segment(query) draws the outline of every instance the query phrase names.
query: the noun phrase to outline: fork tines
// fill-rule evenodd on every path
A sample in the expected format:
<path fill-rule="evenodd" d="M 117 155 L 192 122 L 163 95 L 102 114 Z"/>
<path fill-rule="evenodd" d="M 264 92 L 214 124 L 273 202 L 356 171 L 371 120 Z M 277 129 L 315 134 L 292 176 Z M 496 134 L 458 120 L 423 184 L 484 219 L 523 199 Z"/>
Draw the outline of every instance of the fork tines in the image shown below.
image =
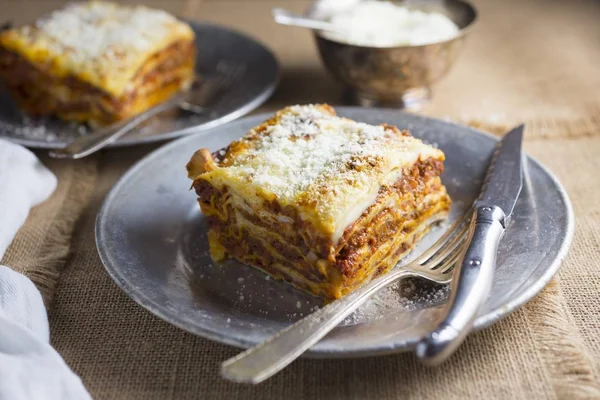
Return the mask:
<path fill-rule="evenodd" d="M 473 214 L 473 209 L 471 206 L 450 228 L 446 233 L 414 262 L 433 270 L 438 270 L 442 273 L 449 272 L 459 258 L 461 254 L 465 240 Z"/>

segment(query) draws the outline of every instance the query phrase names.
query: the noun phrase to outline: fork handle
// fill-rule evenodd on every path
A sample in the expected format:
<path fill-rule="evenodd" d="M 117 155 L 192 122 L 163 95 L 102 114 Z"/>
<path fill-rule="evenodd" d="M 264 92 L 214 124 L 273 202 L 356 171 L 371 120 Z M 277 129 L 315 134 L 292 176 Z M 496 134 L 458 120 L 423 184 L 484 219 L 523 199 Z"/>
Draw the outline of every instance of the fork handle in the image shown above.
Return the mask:
<path fill-rule="evenodd" d="M 415 351 L 418 358 L 427 365 L 436 365 L 446 360 L 459 346 L 469 332 L 480 309 L 490 292 L 496 261 L 498 247 L 505 230 L 504 224 L 505 214 L 499 207 L 491 206 L 481 206 L 476 209 L 470 227 L 466 250 L 458 261 L 454 274 L 449 304 L 445 311 L 445 317 L 434 331 L 417 343 Z"/>
<path fill-rule="evenodd" d="M 148 110 L 130 119 L 113 124 L 102 128 L 87 135 L 80 136 L 73 140 L 70 144 L 63 148 L 50 151 L 49 155 L 54 158 L 78 159 L 89 155 L 103 148 L 151 117 L 166 110 L 176 108 L 182 100 L 181 96 L 177 95 L 175 97 Z"/>
<path fill-rule="evenodd" d="M 389 284 L 411 274 L 408 270 L 396 269 L 383 276 L 318 310 L 280 332 L 266 341 L 224 362 L 221 367 L 221 375 L 225 378 L 236 382 L 258 384 L 273 375 L 288 365 L 316 343 L 340 323 L 347 316 L 355 310 L 377 291 Z"/>

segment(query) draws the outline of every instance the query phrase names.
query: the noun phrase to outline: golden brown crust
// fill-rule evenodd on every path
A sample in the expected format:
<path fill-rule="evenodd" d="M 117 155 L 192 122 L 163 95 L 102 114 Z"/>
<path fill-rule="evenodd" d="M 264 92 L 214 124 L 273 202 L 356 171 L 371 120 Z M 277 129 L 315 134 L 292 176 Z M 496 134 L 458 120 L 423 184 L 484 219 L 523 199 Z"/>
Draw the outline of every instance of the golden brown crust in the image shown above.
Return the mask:
<path fill-rule="evenodd" d="M 186 166 L 188 173 L 188 178 L 194 180 L 200 175 L 206 172 L 209 172 L 213 170 L 217 167 L 214 161 L 213 156 L 208 149 L 202 148 L 195 152 L 190 160 Z"/>

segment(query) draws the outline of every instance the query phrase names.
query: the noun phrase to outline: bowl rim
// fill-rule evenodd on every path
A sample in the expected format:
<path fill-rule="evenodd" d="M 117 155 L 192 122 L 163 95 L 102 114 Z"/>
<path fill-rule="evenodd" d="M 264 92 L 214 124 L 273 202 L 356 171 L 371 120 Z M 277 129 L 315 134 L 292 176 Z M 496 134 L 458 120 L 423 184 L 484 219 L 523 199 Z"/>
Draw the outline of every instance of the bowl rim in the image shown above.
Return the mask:
<path fill-rule="evenodd" d="M 472 29 L 478 20 L 478 13 L 476 8 L 470 1 L 464 0 L 443 0 L 443 4 L 450 2 L 458 4 L 469 10 L 473 16 L 471 20 L 462 28 L 460 28 L 458 34 L 448 39 L 416 45 L 379 46 L 370 46 L 350 43 L 339 40 L 335 40 L 328 37 L 324 36 L 320 30 L 312 30 L 316 38 L 332 43 L 345 46 L 376 51 L 383 51 L 397 49 L 409 49 L 422 48 L 442 44 L 453 42 L 466 36 Z M 314 0 L 305 12 L 305 15 L 310 15 L 318 0 Z M 387 0 L 391 2 L 395 0 Z"/>

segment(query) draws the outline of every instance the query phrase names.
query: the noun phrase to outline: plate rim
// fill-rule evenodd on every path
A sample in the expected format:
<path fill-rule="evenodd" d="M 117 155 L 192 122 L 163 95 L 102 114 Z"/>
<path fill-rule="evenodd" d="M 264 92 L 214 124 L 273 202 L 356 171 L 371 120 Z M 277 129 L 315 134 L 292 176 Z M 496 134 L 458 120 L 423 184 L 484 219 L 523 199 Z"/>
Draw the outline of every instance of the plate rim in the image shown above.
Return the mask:
<path fill-rule="evenodd" d="M 228 337 L 198 326 L 189 326 L 184 323 L 174 319 L 141 293 L 136 292 L 134 287 L 118 274 L 118 269 L 111 264 L 109 256 L 100 244 L 103 240 L 102 235 L 102 220 L 107 214 L 107 210 L 113 198 L 124 183 L 147 163 L 167 152 L 172 148 L 179 146 L 182 142 L 195 140 L 196 135 L 203 136 L 204 131 L 195 134 L 187 135 L 164 145 L 148 154 L 131 166 L 114 184 L 105 197 L 96 217 L 94 230 L 96 247 L 103 266 L 110 277 L 127 296 L 139 305 L 159 318 L 181 329 L 209 340 L 243 349 L 253 345 L 253 343 Z M 570 249 L 574 233 L 574 212 L 569 196 L 555 174 L 535 158 L 525 153 L 528 161 L 537 165 L 552 181 L 566 209 L 566 218 L 565 235 L 556 256 L 539 278 L 525 289 L 520 295 L 477 318 L 469 334 L 485 328 L 505 318 L 525 305 L 544 289 L 559 270 Z M 384 355 L 410 351 L 416 343 L 402 341 L 383 346 L 367 346 L 359 349 L 345 350 L 339 348 L 312 350 L 307 351 L 303 356 L 309 358 L 355 358 Z M 336 107 L 342 115 L 345 111 L 364 110 L 390 111 L 415 118 L 440 122 L 468 130 L 497 142 L 501 139 L 494 135 L 469 126 L 437 118 L 410 113 L 391 108 L 370 108 L 345 106 Z M 254 118 L 258 119 L 271 117 L 272 111 L 239 118 L 239 122 Z"/>
<path fill-rule="evenodd" d="M 251 100 L 242 106 L 226 114 L 221 117 L 210 121 L 204 124 L 194 125 L 165 133 L 157 134 L 149 136 L 143 136 L 139 138 L 127 138 L 127 135 L 106 146 L 106 148 L 118 148 L 143 145 L 152 143 L 163 142 L 178 138 L 195 134 L 201 134 L 209 130 L 238 119 L 246 115 L 266 102 L 273 94 L 279 85 L 282 74 L 281 64 L 275 53 L 265 44 L 261 41 L 248 34 L 224 25 L 200 20 L 180 18 L 191 25 L 200 25 L 215 29 L 227 31 L 235 34 L 261 47 L 271 59 L 275 68 L 275 73 L 271 82 L 259 93 Z M 57 149 L 62 148 L 68 144 L 67 142 L 49 142 L 41 140 L 24 139 L 5 135 L 0 132 L 0 139 L 4 139 L 31 149 Z"/>

